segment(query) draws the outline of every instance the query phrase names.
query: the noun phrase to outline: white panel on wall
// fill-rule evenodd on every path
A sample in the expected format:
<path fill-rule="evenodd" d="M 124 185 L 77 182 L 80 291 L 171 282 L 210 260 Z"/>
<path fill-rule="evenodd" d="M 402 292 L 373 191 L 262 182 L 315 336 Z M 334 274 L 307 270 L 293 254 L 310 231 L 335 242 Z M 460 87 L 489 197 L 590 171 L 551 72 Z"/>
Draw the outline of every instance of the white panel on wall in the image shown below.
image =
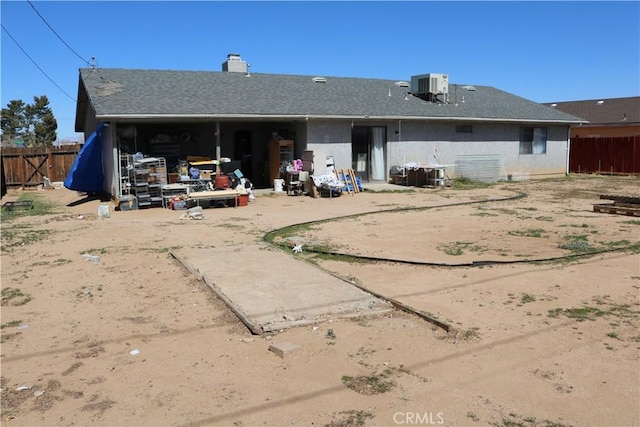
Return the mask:
<path fill-rule="evenodd" d="M 456 174 L 461 177 L 465 177 L 476 181 L 489 182 L 495 182 L 504 179 L 504 171 L 503 156 L 499 154 L 491 155 L 458 155 L 456 162 Z"/>

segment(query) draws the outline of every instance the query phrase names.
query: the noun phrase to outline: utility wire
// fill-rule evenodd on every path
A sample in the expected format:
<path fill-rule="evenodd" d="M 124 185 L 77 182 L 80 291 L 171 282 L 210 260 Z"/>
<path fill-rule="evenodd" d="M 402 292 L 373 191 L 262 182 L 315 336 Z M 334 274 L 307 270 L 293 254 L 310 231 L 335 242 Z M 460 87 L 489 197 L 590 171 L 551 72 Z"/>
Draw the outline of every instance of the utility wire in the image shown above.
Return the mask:
<path fill-rule="evenodd" d="M 65 46 L 79 58 L 87 64 L 87 65 L 92 66 L 92 63 L 83 58 L 73 49 L 65 42 L 62 38 L 51 26 L 44 18 L 35 7 L 30 0 L 26 0 L 36 13 L 42 20 L 51 30 L 62 42 Z"/>
<path fill-rule="evenodd" d="M 74 102 L 77 102 L 77 100 L 66 92 L 50 77 L 47 74 L 31 57 L 20 45 L 4 26 L 4 25 L 0 24 L 1 27 L 20 49 L 42 73 L 50 81 L 61 91 Z"/>

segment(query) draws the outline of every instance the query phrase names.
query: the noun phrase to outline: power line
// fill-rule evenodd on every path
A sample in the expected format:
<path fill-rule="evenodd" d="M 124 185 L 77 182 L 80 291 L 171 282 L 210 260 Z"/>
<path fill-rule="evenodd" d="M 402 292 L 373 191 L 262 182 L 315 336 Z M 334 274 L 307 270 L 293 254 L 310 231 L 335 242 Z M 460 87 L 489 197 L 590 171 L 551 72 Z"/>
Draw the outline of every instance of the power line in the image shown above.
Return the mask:
<path fill-rule="evenodd" d="M 77 103 L 77 100 L 66 92 L 50 77 L 47 74 L 30 56 L 21 46 L 9 32 L 4 26 L 5 25 L 0 24 L 1 27 L 14 42 L 27 57 L 40 71 L 50 81 L 62 92 L 73 101 Z"/>
<path fill-rule="evenodd" d="M 26 0 L 36 13 L 42 20 L 51 30 L 62 42 L 65 46 L 79 58 L 87 64 L 87 65 L 92 66 L 91 62 L 90 62 L 83 58 L 73 49 L 65 42 L 62 38 L 51 26 L 44 18 L 35 7 L 30 0 Z"/>

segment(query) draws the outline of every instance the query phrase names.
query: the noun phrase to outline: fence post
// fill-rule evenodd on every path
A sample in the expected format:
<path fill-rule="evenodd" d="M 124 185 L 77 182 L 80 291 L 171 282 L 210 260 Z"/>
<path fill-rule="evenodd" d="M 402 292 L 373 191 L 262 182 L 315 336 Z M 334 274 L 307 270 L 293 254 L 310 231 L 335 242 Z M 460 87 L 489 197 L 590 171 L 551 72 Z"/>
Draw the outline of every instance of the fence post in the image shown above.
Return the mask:
<path fill-rule="evenodd" d="M 24 167 L 25 159 L 24 152 L 21 152 L 20 155 L 19 169 L 20 173 L 20 180 L 22 188 L 24 189 L 26 185 L 26 167 Z"/>
<path fill-rule="evenodd" d="M 47 168 L 46 175 L 49 180 L 49 182 L 53 182 L 52 176 L 53 176 L 55 161 L 54 163 L 53 158 L 52 147 L 47 147 Z"/>

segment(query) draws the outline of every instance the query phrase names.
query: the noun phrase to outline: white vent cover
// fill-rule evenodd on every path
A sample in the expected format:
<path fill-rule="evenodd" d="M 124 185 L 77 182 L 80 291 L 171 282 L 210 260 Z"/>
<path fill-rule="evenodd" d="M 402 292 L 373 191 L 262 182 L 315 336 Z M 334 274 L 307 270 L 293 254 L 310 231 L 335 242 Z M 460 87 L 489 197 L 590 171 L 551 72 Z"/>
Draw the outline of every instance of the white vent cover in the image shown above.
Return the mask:
<path fill-rule="evenodd" d="M 316 83 L 326 83 L 327 81 L 325 77 L 317 76 L 319 77 L 314 77 L 313 80 Z"/>

